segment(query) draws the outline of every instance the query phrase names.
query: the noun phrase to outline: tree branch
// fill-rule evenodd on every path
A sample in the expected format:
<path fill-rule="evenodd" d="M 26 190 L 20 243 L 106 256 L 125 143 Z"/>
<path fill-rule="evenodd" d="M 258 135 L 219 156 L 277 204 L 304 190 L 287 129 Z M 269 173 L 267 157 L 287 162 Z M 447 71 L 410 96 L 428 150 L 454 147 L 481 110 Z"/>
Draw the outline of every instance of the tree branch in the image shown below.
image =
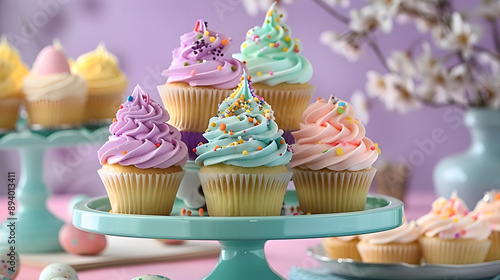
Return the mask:
<path fill-rule="evenodd" d="M 364 36 L 367 40 L 367 42 L 371 49 L 373 50 L 380 62 L 388 72 L 391 72 L 387 64 L 385 56 L 378 45 L 368 34 L 364 34 Z"/>
<path fill-rule="evenodd" d="M 315 0 L 313 1 L 328 13 L 335 18 L 343 23 L 348 25 L 350 21 L 351 20 L 347 17 L 343 15 L 336 10 L 325 3 L 321 0 Z"/>

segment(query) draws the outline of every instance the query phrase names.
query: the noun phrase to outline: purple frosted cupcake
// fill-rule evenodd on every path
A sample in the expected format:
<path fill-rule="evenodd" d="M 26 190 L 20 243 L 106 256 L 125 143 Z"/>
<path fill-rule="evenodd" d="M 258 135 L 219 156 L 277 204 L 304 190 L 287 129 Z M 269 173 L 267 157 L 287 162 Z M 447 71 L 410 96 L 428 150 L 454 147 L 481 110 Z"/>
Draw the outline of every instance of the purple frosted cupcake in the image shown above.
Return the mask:
<path fill-rule="evenodd" d="M 140 86 L 136 86 L 132 95 L 128 97 L 126 102 L 121 105 L 110 127 L 111 136 L 98 152 L 99 161 L 103 166 L 98 172 L 106 188 L 109 198 L 113 213 L 161 215 L 167 215 L 171 212 L 177 191 L 185 172 L 182 167 L 187 162 L 187 147 L 181 140 L 181 135 L 176 128 L 166 123 L 169 119 L 169 114 L 159 105 L 141 90 Z"/>

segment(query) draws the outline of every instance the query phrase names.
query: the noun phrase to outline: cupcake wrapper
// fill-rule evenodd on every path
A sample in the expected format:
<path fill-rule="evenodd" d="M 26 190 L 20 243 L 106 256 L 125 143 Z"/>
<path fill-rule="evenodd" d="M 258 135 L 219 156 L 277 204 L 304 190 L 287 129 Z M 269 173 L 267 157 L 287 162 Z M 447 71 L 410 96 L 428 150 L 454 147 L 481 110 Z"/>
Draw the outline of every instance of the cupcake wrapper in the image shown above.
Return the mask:
<path fill-rule="evenodd" d="M 8 98 L 4 99 L 0 99 L 0 132 L 14 130 L 17 121 L 19 109 L 22 100 L 18 98 Z"/>
<path fill-rule="evenodd" d="M 193 148 L 196 148 L 200 142 L 206 142 L 206 139 L 203 137 L 201 132 L 195 132 L 181 131 L 181 140 L 187 145 L 189 158 L 191 160 L 195 160 L 197 156 L 195 152 L 193 152 Z"/>
<path fill-rule="evenodd" d="M 116 93 L 112 94 L 91 94 L 87 95 L 87 99 L 85 107 L 84 118 L 86 123 L 101 123 L 104 121 L 112 122 L 111 121 L 116 115 L 118 109 L 122 102 L 123 97 L 123 93 Z"/>
<path fill-rule="evenodd" d="M 285 142 L 290 145 L 291 145 L 295 143 L 295 139 L 292 135 L 291 133 L 294 132 L 290 130 L 286 130 L 286 132 L 285 130 L 282 136 L 285 140 Z"/>
<path fill-rule="evenodd" d="M 170 124 L 182 131 L 204 132 L 207 128 L 207 121 L 212 117 L 217 115 L 218 105 L 233 92 L 233 89 L 219 89 L 207 87 L 172 87 L 168 85 L 162 85 L 157 87 L 164 105 L 170 115 L 169 125 Z"/>
<path fill-rule="evenodd" d="M 263 98 L 272 108 L 274 112 L 275 120 L 279 127 L 284 130 L 298 130 L 302 115 L 307 107 L 315 89 L 314 87 L 282 90 L 273 88 L 259 88 L 255 88 L 255 93 Z"/>
<path fill-rule="evenodd" d="M 71 98 L 53 101 L 51 100 L 41 100 L 33 102 L 29 101 L 26 102 L 26 108 L 28 112 L 29 122 L 32 129 L 59 128 L 67 128 L 80 126 L 82 123 L 84 115 L 84 109 L 86 98 Z"/>
<path fill-rule="evenodd" d="M 500 231 L 492 231 L 489 238 L 491 242 L 491 245 L 487 255 L 485 259 L 485 261 L 493 261 L 500 260 Z"/>
<path fill-rule="evenodd" d="M 315 171 L 292 168 L 293 174 L 293 179 L 301 210 L 305 213 L 317 214 L 326 213 L 335 213 L 357 211 L 364 210 L 367 196 L 370 185 L 377 170 L 373 167 L 369 169 L 358 171 Z"/>
<path fill-rule="evenodd" d="M 113 213 L 152 215 L 169 215 L 172 210 L 178 188 L 184 175 L 185 171 L 173 173 L 157 174 L 114 173 L 106 172 L 100 169 L 98 173 L 105 186 L 109 198 Z"/>
<path fill-rule="evenodd" d="M 291 173 L 275 174 L 228 174 L 206 173 L 199 173 L 199 175 L 203 190 L 206 199 L 207 209 L 210 216 L 280 216 L 282 205 L 288 184 L 292 175 Z"/>
<path fill-rule="evenodd" d="M 335 238 L 324 238 L 323 241 L 323 245 L 328 256 L 333 259 L 347 258 L 359 261 L 361 261 L 361 257 L 356 246 L 359 242 L 359 239 L 357 238 L 353 240 L 345 242 L 345 241 L 336 240 Z"/>
<path fill-rule="evenodd" d="M 467 264 L 480 263 L 484 261 L 490 247 L 491 241 L 487 239 L 483 240 L 461 239 L 443 240 L 445 239 L 421 237 L 419 240 L 423 253 L 424 259 L 426 263 L 451 264 Z"/>
<path fill-rule="evenodd" d="M 397 263 L 420 264 L 422 256 L 421 250 L 418 241 L 406 244 L 390 244 L 378 245 L 370 244 L 366 242 L 362 242 L 358 243 L 357 248 L 361 257 L 363 262 L 372 263 Z"/>

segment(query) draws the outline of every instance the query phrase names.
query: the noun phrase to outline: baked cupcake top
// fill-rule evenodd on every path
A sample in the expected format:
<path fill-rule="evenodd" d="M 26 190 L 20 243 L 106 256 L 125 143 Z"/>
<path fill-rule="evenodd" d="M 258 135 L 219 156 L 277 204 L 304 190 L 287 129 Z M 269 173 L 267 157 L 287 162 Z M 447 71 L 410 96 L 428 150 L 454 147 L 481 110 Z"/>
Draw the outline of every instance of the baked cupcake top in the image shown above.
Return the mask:
<path fill-rule="evenodd" d="M 123 92 L 127 86 L 127 81 L 120 69 L 117 58 L 106 49 L 103 43 L 100 43 L 94 51 L 89 52 L 82 55 L 71 65 L 72 72 L 83 76 L 87 82 L 88 86 L 88 94 L 114 94 Z"/>
<path fill-rule="evenodd" d="M 488 238 L 491 232 L 490 226 L 488 221 L 478 220 L 475 216 L 470 214 L 466 205 L 454 192 L 449 200 L 442 197 L 439 198 L 433 202 L 431 212 L 421 217 L 416 221 L 422 234 L 427 237 L 438 237 L 442 239 L 456 239 L 460 238 L 467 239 L 473 239 L 480 240 Z"/>
<path fill-rule="evenodd" d="M 20 57 L 19 53 L 16 48 L 11 45 L 7 40 L 6 36 L 2 36 L 0 39 L 0 58 L 6 59 L 11 65 L 13 69 L 12 71 L 11 78 L 15 84 L 17 90 L 20 94 L 21 90 L 23 81 L 23 77 L 28 74 L 28 70 L 26 65 L 22 61 Z"/>
<path fill-rule="evenodd" d="M 482 200 L 478 202 L 472 214 L 480 220 L 489 221 L 492 231 L 500 231 L 500 190 L 495 190 L 490 192 L 486 193 Z"/>
<path fill-rule="evenodd" d="M 369 138 L 365 137 L 365 128 L 356 115 L 351 104 L 334 97 L 331 97 L 327 100 L 319 98 L 315 103 L 310 104 L 304 112 L 301 121 L 299 130 L 291 133 L 295 139 L 293 147 L 294 153 L 291 161 L 289 167 L 294 167 L 313 170 L 327 169 L 337 171 L 341 171 L 345 170 L 354 171 L 369 169 L 378 157 L 380 151 L 378 144 L 374 144 Z"/>
<path fill-rule="evenodd" d="M 255 95 L 252 86 L 251 77 L 244 73 L 240 83 L 234 92 L 220 104 L 217 116 L 211 118 L 207 130 L 203 135 L 209 142 L 205 144 L 201 143 L 194 150 L 198 156 L 195 161 L 198 165 L 207 166 L 221 163 L 244 167 L 272 166 L 285 165 L 290 161 L 292 154 L 291 149 L 282 137 L 283 131 L 279 129 L 275 121 L 271 107 L 259 96 Z"/>
<path fill-rule="evenodd" d="M 221 33 L 209 30 L 207 22 L 201 20 L 197 20 L 194 30 L 185 34 L 180 37 L 181 42 L 181 46 L 173 51 L 171 66 L 161 74 L 168 77 L 167 83 L 178 82 L 183 82 L 187 83 L 191 86 L 209 86 L 222 89 L 233 89 L 239 84 L 240 78 L 245 68 L 243 64 L 236 59 L 232 58 L 231 54 L 227 52 L 232 42 L 232 39 Z"/>
<path fill-rule="evenodd" d="M 140 169 L 157 168 L 164 169 L 173 166 L 183 166 L 187 160 L 187 148 L 184 142 L 180 141 L 181 136 L 179 131 L 174 127 L 166 123 L 169 119 L 169 113 L 153 100 L 137 85 L 134 90 L 132 95 L 121 105 L 109 129 L 111 135 L 108 140 L 97 153 L 101 164 L 119 164 L 123 166 L 128 166 L 133 165 Z"/>
<path fill-rule="evenodd" d="M 405 220 L 402 225 L 396 228 L 390 230 L 368 234 L 361 235 L 359 236 L 360 240 L 364 241 L 370 244 L 375 244 L 380 245 L 392 243 L 410 243 L 416 241 L 421 235 L 419 229 L 414 221 L 409 222 Z"/>
<path fill-rule="evenodd" d="M 18 92 L 16 84 L 12 78 L 13 71 L 14 69 L 10 63 L 6 59 L 0 58 L 0 98 L 5 98 L 12 97 L 18 95 Z"/>
<path fill-rule="evenodd" d="M 69 98 L 85 98 L 87 91 L 87 84 L 83 77 L 71 73 L 66 57 L 62 51 L 49 45 L 41 50 L 34 62 L 31 72 L 23 79 L 23 91 L 25 98 L 29 101 L 49 100 L 54 101 Z"/>
<path fill-rule="evenodd" d="M 266 17 L 262 26 L 256 26 L 247 32 L 246 39 L 241 45 L 240 49 L 241 53 L 235 54 L 234 57 L 244 62 L 255 83 L 263 83 L 272 86 L 282 83 L 295 84 L 302 84 L 308 82 L 312 76 L 313 71 L 310 63 L 304 56 L 300 54 L 302 47 L 300 40 L 292 37 L 290 28 L 281 21 L 282 15 L 278 15 L 274 2 L 266 13 Z"/>

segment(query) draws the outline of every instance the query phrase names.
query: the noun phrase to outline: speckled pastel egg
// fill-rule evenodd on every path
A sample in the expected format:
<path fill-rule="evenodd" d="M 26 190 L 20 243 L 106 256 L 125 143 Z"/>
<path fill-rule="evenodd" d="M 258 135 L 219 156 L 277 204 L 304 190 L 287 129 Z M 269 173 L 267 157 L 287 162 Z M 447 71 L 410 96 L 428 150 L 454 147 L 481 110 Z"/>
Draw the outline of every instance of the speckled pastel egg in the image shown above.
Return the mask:
<path fill-rule="evenodd" d="M 52 263 L 43 269 L 40 275 L 39 280 L 51 280 L 55 278 L 57 278 L 66 277 L 63 279 L 70 280 L 79 280 L 79 278 L 76 272 L 70 265 L 63 263 Z"/>
<path fill-rule="evenodd" d="M 152 275 L 148 274 L 148 275 L 139 276 L 132 279 L 130 280 L 169 280 L 171 279 L 164 276 L 158 275 Z"/>
<path fill-rule="evenodd" d="M 99 253 L 105 249 L 107 243 L 105 235 L 91 233 L 80 230 L 75 227 L 71 224 L 65 224 L 59 232 L 59 240 L 60 244 L 66 252 L 73 254 L 80 255 L 95 255 Z"/>
<path fill-rule="evenodd" d="M 4 247 L 0 247 L 0 275 L 4 275 L 14 280 L 18 274 L 21 263 L 20 262 L 20 258 L 16 251 L 15 250 L 13 256 L 10 248 L 11 247 L 7 245 Z M 0 280 L 2 279 L 1 277 Z"/>
<path fill-rule="evenodd" d="M 0 275 L 0 280 L 14 280 L 4 275 Z"/>

